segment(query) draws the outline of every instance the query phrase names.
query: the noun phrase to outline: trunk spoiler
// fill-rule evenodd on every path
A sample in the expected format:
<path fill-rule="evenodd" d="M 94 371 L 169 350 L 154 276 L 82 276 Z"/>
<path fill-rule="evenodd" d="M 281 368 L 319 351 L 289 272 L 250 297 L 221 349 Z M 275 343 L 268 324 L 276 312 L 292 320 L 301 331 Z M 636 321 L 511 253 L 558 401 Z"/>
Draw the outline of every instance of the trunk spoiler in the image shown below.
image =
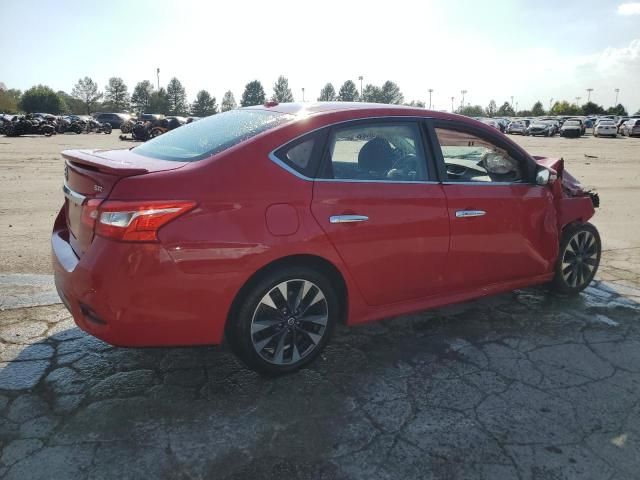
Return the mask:
<path fill-rule="evenodd" d="M 129 155 L 118 154 L 122 151 L 94 150 L 64 150 L 61 154 L 64 159 L 73 163 L 92 167 L 102 172 L 122 176 L 128 176 L 144 174 L 149 172 L 149 169 L 141 165 L 135 165 L 132 161 L 131 155 L 128 150 L 123 150 Z M 103 155 L 98 155 L 98 153 L 103 153 Z"/>

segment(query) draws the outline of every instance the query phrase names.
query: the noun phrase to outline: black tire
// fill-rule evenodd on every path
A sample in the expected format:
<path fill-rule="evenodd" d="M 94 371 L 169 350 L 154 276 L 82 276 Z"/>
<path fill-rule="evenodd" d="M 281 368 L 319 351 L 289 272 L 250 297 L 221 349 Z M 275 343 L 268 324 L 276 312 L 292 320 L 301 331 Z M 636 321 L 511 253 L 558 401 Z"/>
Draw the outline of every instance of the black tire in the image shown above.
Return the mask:
<path fill-rule="evenodd" d="M 555 269 L 555 276 L 552 283 L 552 287 L 556 292 L 567 295 L 576 295 L 589 285 L 597 272 L 601 256 L 601 240 L 597 229 L 590 222 L 567 227 L 563 233 Z"/>
<path fill-rule="evenodd" d="M 311 363 L 323 350 L 331 336 L 340 314 L 338 297 L 333 286 L 326 276 L 310 268 L 293 266 L 282 268 L 264 275 L 253 282 L 236 302 L 236 307 L 230 316 L 225 333 L 232 350 L 246 366 L 260 373 L 271 376 L 291 373 Z M 285 306 L 284 297 L 278 287 L 286 283 L 287 298 Z M 325 317 L 323 328 L 318 322 L 305 319 Z M 267 304 L 269 300 L 278 308 L 272 308 Z M 297 299 L 300 292 L 304 293 L 303 298 Z M 264 319 L 254 322 L 259 316 Z M 283 311 L 290 308 L 296 311 Z M 318 302 L 318 296 L 324 297 Z M 254 331 L 255 326 L 261 329 Z M 299 359 L 294 361 L 296 355 Z M 303 347 L 302 353 L 299 347 Z"/>

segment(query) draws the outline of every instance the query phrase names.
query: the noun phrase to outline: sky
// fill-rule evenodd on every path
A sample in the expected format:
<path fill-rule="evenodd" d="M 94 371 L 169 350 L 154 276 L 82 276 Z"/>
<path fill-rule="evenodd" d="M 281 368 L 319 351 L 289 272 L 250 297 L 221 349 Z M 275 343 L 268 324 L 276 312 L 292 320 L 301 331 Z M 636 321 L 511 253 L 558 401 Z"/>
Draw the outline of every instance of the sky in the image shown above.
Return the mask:
<path fill-rule="evenodd" d="M 432 108 L 442 110 L 451 109 L 451 96 L 456 108 L 461 104 L 461 91 L 466 89 L 465 104 L 486 106 L 492 98 L 499 105 L 513 98 L 519 109 L 529 108 L 538 99 L 548 108 L 550 100 L 587 101 L 587 88 L 593 88 L 590 99 L 607 107 L 615 103 L 615 88 L 620 89 L 619 100 L 632 113 L 640 109 L 640 2 L 606 0 L 404 1 L 265 0 L 237 1 L 155 0 L 64 1 L 0 0 L 0 22 L 4 40 L 0 52 L 0 80 L 10 88 L 26 89 L 38 83 L 69 92 L 80 77 L 91 76 L 103 89 L 110 76 L 122 76 L 131 91 L 137 82 L 146 79 L 156 84 L 156 68 L 160 68 L 160 82 L 164 87 L 174 75 L 184 84 L 191 102 L 199 90 L 206 89 L 220 101 L 225 91 L 232 90 L 238 102 L 246 83 L 258 78 L 270 97 L 277 76 L 286 75 L 296 100 L 301 101 L 304 87 L 306 101 L 315 100 L 324 84 L 331 81 L 336 89 L 347 79 L 380 85 L 388 79 L 398 83 L 407 101 L 420 100 L 429 104 L 429 89 L 433 89 Z"/>

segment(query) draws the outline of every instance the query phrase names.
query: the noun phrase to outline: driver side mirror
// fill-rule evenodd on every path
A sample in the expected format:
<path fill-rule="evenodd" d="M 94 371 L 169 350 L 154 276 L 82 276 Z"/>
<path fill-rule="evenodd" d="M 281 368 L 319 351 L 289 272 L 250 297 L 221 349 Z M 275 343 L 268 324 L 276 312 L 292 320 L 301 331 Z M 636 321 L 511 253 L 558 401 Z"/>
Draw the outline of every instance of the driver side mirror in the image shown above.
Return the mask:
<path fill-rule="evenodd" d="M 554 170 L 542 167 L 540 167 L 536 175 L 536 184 L 542 186 L 548 185 L 553 183 L 557 178 L 557 174 Z"/>

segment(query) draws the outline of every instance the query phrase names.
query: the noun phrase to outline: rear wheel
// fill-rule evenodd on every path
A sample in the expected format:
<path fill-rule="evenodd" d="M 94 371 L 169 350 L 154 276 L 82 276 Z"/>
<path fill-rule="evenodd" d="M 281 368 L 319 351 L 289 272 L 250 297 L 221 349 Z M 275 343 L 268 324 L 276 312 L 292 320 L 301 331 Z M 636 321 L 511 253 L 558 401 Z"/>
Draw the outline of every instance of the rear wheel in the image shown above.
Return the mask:
<path fill-rule="evenodd" d="M 164 132 L 161 128 L 157 127 L 155 127 L 151 129 L 150 133 L 150 137 L 153 138 L 154 138 L 163 134 Z"/>
<path fill-rule="evenodd" d="M 601 252 L 601 241 L 597 229 L 590 223 L 586 223 L 566 228 L 562 238 L 553 285 L 554 289 L 560 293 L 572 295 L 578 293 L 588 286 L 595 276 L 600 262 Z"/>
<path fill-rule="evenodd" d="M 250 368 L 266 375 L 277 375 L 292 372 L 301 368 L 313 361 L 322 351 L 329 339 L 339 315 L 339 305 L 336 293 L 329 280 L 323 275 L 311 269 L 300 267 L 287 267 L 267 275 L 253 284 L 241 300 L 241 304 L 230 318 L 226 333 L 233 351 Z"/>

